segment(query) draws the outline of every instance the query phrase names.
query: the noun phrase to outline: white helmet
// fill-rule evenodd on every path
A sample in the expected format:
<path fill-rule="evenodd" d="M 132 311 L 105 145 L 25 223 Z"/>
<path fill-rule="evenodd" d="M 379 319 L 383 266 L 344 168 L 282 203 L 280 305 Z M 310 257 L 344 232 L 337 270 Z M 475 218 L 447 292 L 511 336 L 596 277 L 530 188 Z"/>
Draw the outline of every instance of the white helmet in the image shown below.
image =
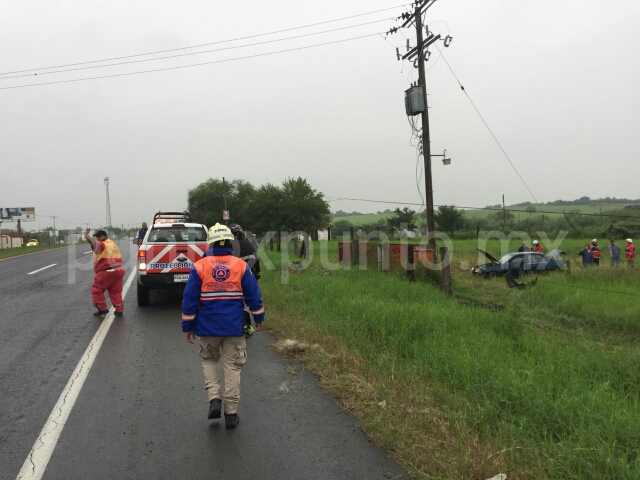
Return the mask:
<path fill-rule="evenodd" d="M 632 239 L 629 238 L 625 240 L 628 242 L 629 243 L 633 243 Z"/>
<path fill-rule="evenodd" d="M 592 243 L 597 244 L 597 239 L 593 239 L 592 242 Z"/>
<path fill-rule="evenodd" d="M 538 245 L 539 242 L 536 240 L 534 240 L 533 243 L 534 245 Z"/>
<path fill-rule="evenodd" d="M 217 223 L 209 229 L 207 237 L 207 243 L 211 244 L 218 241 L 233 240 L 234 237 L 230 230 L 227 226 Z"/>

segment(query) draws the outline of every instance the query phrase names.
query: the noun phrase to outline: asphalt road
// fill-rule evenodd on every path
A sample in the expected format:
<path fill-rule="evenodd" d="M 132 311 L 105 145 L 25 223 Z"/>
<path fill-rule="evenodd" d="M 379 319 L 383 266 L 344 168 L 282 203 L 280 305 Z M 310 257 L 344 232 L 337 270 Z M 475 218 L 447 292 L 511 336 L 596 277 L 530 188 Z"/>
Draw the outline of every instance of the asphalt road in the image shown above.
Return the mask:
<path fill-rule="evenodd" d="M 240 426 L 227 432 L 223 420 L 209 421 L 197 346 L 185 343 L 180 331 L 180 292 L 153 292 L 151 306 L 140 308 L 135 303 L 135 282 L 125 298 L 125 316 L 115 318 L 58 439 L 43 477 L 47 479 L 147 479 L 181 478 L 198 479 L 367 479 L 404 478 L 403 471 L 367 440 L 353 418 L 343 413 L 333 400 L 317 387 L 317 378 L 306 372 L 292 377 L 285 369 L 290 360 L 278 357 L 265 346 L 276 339 L 261 331 L 248 340 L 248 361 L 242 373 L 242 396 L 239 408 Z M 88 246 L 58 249 L 0 261 L 0 383 L 2 394 L 0 405 L 0 479 L 16 479 L 60 395 L 102 321 L 93 317 L 89 289 L 93 275 Z M 126 263 L 132 257 L 129 242 L 119 245 Z M 286 381 L 288 393 L 281 392 Z"/>

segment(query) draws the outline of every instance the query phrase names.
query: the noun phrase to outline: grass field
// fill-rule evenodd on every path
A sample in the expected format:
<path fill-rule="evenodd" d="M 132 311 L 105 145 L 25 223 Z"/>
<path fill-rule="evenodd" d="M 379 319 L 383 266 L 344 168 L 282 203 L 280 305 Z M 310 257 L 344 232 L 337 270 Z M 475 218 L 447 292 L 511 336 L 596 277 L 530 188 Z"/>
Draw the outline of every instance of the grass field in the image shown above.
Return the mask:
<path fill-rule="evenodd" d="M 603 214 L 602 222 L 607 223 L 607 219 L 604 215 L 613 210 L 619 210 L 628 204 L 604 204 L 602 205 L 576 205 L 556 206 L 542 205 L 537 208 L 545 213 L 543 214 L 548 218 L 553 218 L 566 212 L 576 212 L 586 214 L 592 214 L 596 215 Z M 359 215 L 340 217 L 333 217 L 331 222 L 346 220 L 354 226 L 371 225 L 377 223 L 379 220 L 392 217 L 392 214 L 363 214 Z M 530 213 L 525 211 L 527 207 L 521 206 L 507 206 L 506 210 L 514 210 L 513 214 L 523 220 L 530 218 L 542 217 L 543 213 L 534 212 Z M 465 217 L 469 220 L 476 220 L 499 212 L 495 210 L 478 209 L 470 210 L 464 210 Z M 640 213 L 635 213 L 631 212 L 628 214 L 640 217 Z M 596 224 L 601 220 L 596 217 Z"/>
<path fill-rule="evenodd" d="M 13 257 L 32 253 L 57 248 L 66 247 L 69 245 L 56 245 L 50 246 L 46 245 L 42 245 L 34 247 L 26 247 L 26 246 L 15 248 L 0 249 L 0 259 L 10 258 Z"/>
<path fill-rule="evenodd" d="M 402 465 L 415 478 L 488 478 L 502 471 L 511 479 L 572 478 L 640 478 L 640 298 L 640 276 L 637 270 L 608 268 L 606 253 L 599 268 L 582 269 L 574 265 L 571 272 L 540 275 L 536 286 L 521 291 L 509 289 L 503 279 L 473 278 L 467 267 L 477 264 L 476 241 L 460 241 L 453 244 L 452 263 L 454 298 L 446 300 L 438 287 L 430 283 L 409 283 L 402 274 L 380 273 L 371 269 L 327 270 L 320 265 L 318 250 L 308 269 L 288 275 L 288 283 L 282 282 L 282 271 L 263 268 L 262 287 L 268 312 L 266 324 L 280 335 L 318 346 L 308 349 L 301 357 L 306 367 L 319 375 L 322 384 L 346 410 L 355 415 L 368 435 Z M 561 245 L 566 251 L 577 252 L 583 242 L 572 240 Z M 337 262 L 337 243 L 329 242 L 328 259 Z M 266 252 L 276 268 L 280 265 L 280 253 Z M 500 254 L 499 242 L 487 244 L 487 250 Z"/>
<path fill-rule="evenodd" d="M 390 214 L 361 214 L 363 215 L 358 215 L 338 217 L 333 217 L 332 222 L 334 223 L 341 220 L 346 220 L 354 226 L 370 225 L 374 224 L 383 219 L 390 218 L 394 215 Z"/>

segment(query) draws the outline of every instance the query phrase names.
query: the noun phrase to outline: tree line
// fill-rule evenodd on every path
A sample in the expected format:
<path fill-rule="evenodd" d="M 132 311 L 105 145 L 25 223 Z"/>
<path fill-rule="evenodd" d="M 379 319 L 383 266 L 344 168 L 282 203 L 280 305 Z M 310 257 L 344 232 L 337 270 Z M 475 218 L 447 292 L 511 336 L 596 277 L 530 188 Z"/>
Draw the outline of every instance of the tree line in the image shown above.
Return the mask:
<path fill-rule="evenodd" d="M 228 223 L 238 223 L 246 230 L 261 234 L 271 231 L 304 231 L 309 232 L 326 229 L 330 225 L 331 215 L 328 202 L 324 198 L 324 194 L 312 188 L 305 178 L 286 178 L 280 186 L 269 183 L 255 188 L 251 183 L 238 179 L 227 181 L 212 177 L 188 192 L 188 208 L 195 221 L 210 226 L 223 221 L 223 211 L 228 209 L 230 216 Z"/>

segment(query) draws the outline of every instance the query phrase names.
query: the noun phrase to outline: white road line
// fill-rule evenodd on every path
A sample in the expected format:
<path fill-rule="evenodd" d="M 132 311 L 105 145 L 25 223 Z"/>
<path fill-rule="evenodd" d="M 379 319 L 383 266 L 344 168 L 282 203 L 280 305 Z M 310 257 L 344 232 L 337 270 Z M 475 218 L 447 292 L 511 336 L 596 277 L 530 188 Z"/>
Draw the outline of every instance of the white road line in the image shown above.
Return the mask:
<path fill-rule="evenodd" d="M 27 273 L 27 275 L 31 275 L 39 272 L 57 265 L 56 263 L 50 265 L 34 271 Z"/>
<path fill-rule="evenodd" d="M 82 254 L 85 255 L 93 253 L 92 251 L 89 251 L 84 253 Z"/>
<path fill-rule="evenodd" d="M 43 475 L 64 427 L 82 387 L 99 352 L 102 344 L 114 320 L 114 313 L 113 308 L 103 321 L 81 358 L 35 442 L 17 477 L 17 480 L 40 480 Z M 129 276 L 123 289 L 123 300 L 136 274 L 135 268 Z"/>

